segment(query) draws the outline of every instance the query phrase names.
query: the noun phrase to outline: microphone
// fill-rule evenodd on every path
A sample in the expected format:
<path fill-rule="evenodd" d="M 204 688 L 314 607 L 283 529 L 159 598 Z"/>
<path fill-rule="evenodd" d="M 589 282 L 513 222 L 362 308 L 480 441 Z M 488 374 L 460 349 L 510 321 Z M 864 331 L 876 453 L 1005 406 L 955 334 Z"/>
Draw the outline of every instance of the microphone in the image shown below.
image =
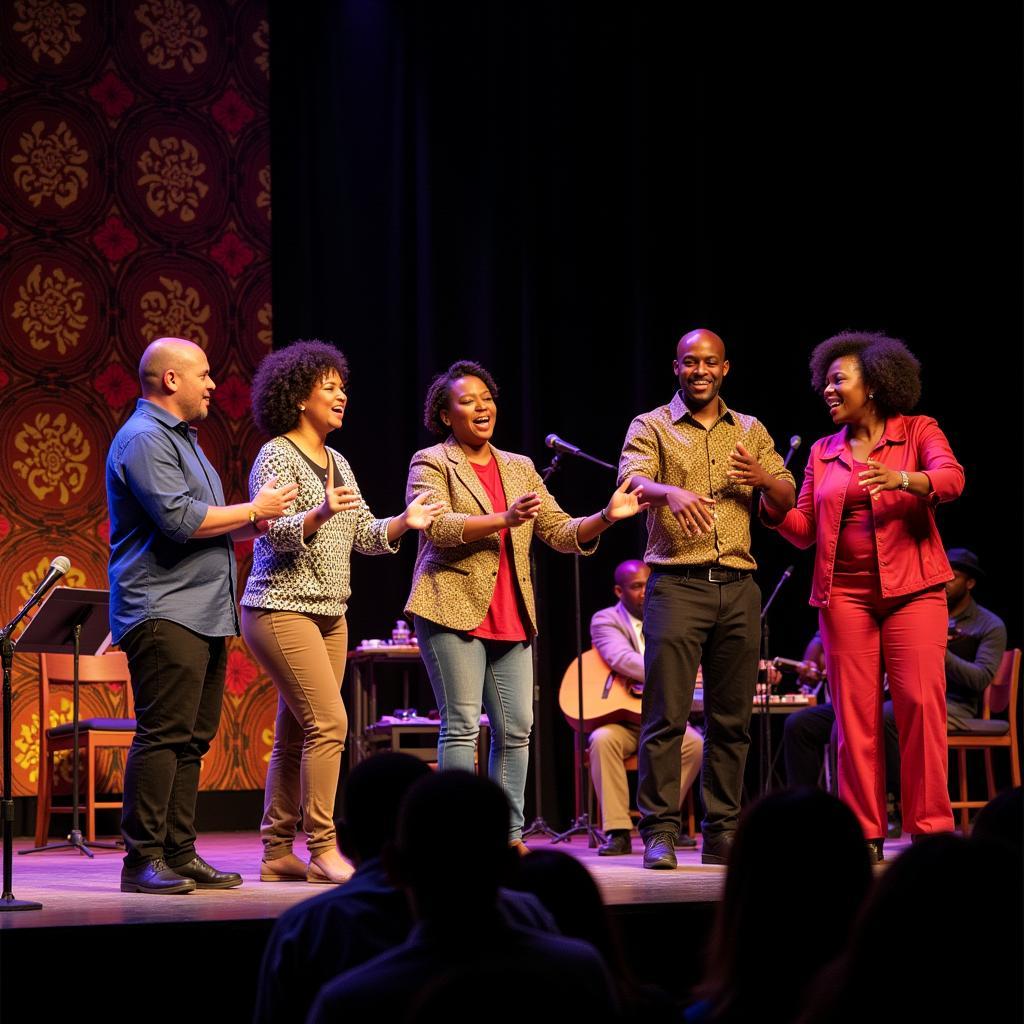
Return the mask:
<path fill-rule="evenodd" d="M 5 634 L 10 634 L 17 625 L 34 606 L 39 603 L 48 592 L 71 568 L 71 561 L 66 556 L 57 556 L 51 563 L 48 571 L 31 596 L 12 621 L 1 631 Z"/>
<path fill-rule="evenodd" d="M 24 612 L 39 602 L 54 585 L 60 579 L 68 572 L 71 566 L 70 560 L 64 556 L 57 556 L 51 563 L 47 573 L 36 589 L 23 609 Z"/>
<path fill-rule="evenodd" d="M 548 434 L 545 440 L 546 446 L 560 452 L 572 455 L 580 455 L 581 451 L 578 447 L 564 441 L 555 434 Z"/>
<path fill-rule="evenodd" d="M 802 444 L 802 438 L 798 435 L 793 435 L 790 439 L 790 447 L 784 461 L 784 468 L 787 468 L 790 461 L 794 453 Z"/>

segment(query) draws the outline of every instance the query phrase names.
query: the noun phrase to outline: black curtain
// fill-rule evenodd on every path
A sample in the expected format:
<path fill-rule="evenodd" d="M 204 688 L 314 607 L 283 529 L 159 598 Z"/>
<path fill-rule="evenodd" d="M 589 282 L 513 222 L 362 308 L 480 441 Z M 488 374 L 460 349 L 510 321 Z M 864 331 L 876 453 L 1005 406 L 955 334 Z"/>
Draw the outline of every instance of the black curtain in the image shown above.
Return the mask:
<path fill-rule="evenodd" d="M 883 329 L 905 339 L 925 364 L 922 411 L 939 417 L 969 475 L 965 496 L 939 513 L 945 541 L 974 548 L 991 573 L 977 596 L 1007 620 L 1012 643 L 1021 642 L 1020 13 L 1012 6 L 970 15 L 857 4 L 813 9 L 705 10 L 703 5 L 494 2 L 297 4 L 271 0 L 275 344 L 306 336 L 333 340 L 347 353 L 353 370 L 350 415 L 338 439 L 378 515 L 400 510 L 409 455 L 433 440 L 422 427 L 422 396 L 432 375 L 458 357 L 476 358 L 493 370 L 501 390 L 495 444 L 548 462 L 543 437 L 553 431 L 614 464 L 631 416 L 671 397 L 674 342 L 688 328 L 707 325 L 725 338 L 732 367 L 722 393 L 729 405 L 763 419 L 783 452 L 791 433 L 810 441 L 831 429 L 820 399 L 808 387 L 807 354 L 817 341 L 845 327 Z M 554 705 L 557 683 L 573 652 L 571 559 L 541 551 L 543 739 L 548 754 L 545 814 L 561 823 L 571 808 L 570 737 Z M 758 528 L 753 545 L 766 593 L 788 563 L 797 566 L 773 616 L 773 652 L 798 658 L 817 621 L 807 601 L 812 557 Z M 386 635 L 407 594 L 415 537 L 397 559 L 355 559 L 350 622 L 354 639 Z M 613 600 L 610 575 L 618 561 L 643 554 L 643 527 L 628 523 L 603 535 L 599 554 L 583 563 L 584 619 Z M 574 515 L 596 512 L 614 484 L 611 474 L 585 464 L 568 464 L 552 481 L 552 491 Z"/>

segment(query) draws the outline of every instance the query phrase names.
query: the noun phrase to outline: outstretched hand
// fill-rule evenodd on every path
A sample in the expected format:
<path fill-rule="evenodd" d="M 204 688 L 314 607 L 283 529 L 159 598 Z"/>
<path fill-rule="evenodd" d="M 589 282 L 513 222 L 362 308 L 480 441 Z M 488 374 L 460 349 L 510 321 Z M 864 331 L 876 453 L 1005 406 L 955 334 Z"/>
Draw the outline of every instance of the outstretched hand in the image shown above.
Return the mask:
<path fill-rule="evenodd" d="M 673 487 L 666 493 L 666 503 L 669 509 L 676 518 L 684 534 L 689 538 L 712 532 L 715 527 L 714 512 L 715 500 L 682 488 Z"/>
<path fill-rule="evenodd" d="M 868 489 L 871 496 L 877 496 L 881 491 L 899 489 L 902 484 L 902 477 L 898 471 L 888 469 L 875 459 L 868 459 L 866 464 L 868 468 L 859 474 L 858 481 L 862 486 Z"/>
<path fill-rule="evenodd" d="M 528 492 L 515 499 L 504 514 L 506 527 L 514 528 L 524 524 L 536 518 L 541 506 L 541 500 L 536 492 Z"/>
<path fill-rule="evenodd" d="M 642 502 L 643 492 L 643 485 L 638 485 L 631 491 L 632 477 L 628 477 L 613 493 L 605 509 L 605 517 L 613 522 L 632 517 L 650 507 L 650 502 Z"/>
<path fill-rule="evenodd" d="M 357 489 L 352 487 L 342 485 L 334 486 L 334 457 L 328 456 L 328 478 L 325 490 L 325 497 L 320 509 L 323 521 L 336 514 L 354 510 L 360 507 L 362 499 Z"/>
<path fill-rule="evenodd" d="M 295 481 L 277 486 L 278 475 L 271 475 L 250 503 L 255 514 L 257 524 L 279 518 L 284 515 L 286 510 L 294 501 L 298 493 L 298 486 Z"/>
<path fill-rule="evenodd" d="M 730 468 L 727 472 L 729 480 L 736 483 L 753 487 L 765 487 L 771 482 L 771 478 L 753 455 L 746 450 L 743 445 L 737 443 L 735 447 L 729 456 Z"/>
<path fill-rule="evenodd" d="M 409 529 L 418 530 L 423 530 L 429 527 L 437 516 L 445 510 L 446 504 L 442 501 L 431 501 L 431 495 L 425 492 L 416 496 L 405 509 L 403 516 L 406 525 Z"/>

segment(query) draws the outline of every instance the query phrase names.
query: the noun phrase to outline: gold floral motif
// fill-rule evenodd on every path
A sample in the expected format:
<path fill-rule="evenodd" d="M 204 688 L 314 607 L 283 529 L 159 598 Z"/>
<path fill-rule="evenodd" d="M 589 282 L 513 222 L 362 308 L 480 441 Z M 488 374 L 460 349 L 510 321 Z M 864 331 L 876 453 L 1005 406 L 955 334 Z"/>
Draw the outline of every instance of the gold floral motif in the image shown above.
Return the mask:
<path fill-rule="evenodd" d="M 10 161 L 16 165 L 12 180 L 28 195 L 29 203 L 38 208 L 44 198 L 51 198 L 62 210 L 78 200 L 79 192 L 88 185 L 88 173 L 83 165 L 88 161 L 88 153 L 78 145 L 78 141 L 63 120 L 58 123 L 56 130 L 44 135 L 46 128 L 44 121 L 40 120 L 33 123 L 30 131 L 23 132 L 19 140 L 20 153 L 13 156 Z"/>
<path fill-rule="evenodd" d="M 257 332 L 257 338 L 259 342 L 268 348 L 271 347 L 273 338 L 272 331 L 272 306 L 270 302 L 265 302 L 257 313 L 257 320 L 262 325 L 262 329 Z"/>
<path fill-rule="evenodd" d="M 39 779 L 39 717 L 37 713 L 32 713 L 29 724 L 21 724 L 20 737 L 13 742 L 17 752 L 14 757 L 15 763 L 27 772 L 29 782 L 37 783 Z M 60 697 L 59 709 L 48 709 L 48 729 L 72 722 L 73 705 L 66 697 Z M 70 783 L 72 776 L 71 751 L 57 751 L 54 756 L 54 776 L 60 780 Z"/>
<path fill-rule="evenodd" d="M 191 340 L 206 349 L 209 337 L 203 326 L 211 316 L 210 304 L 202 304 L 201 296 L 195 287 L 187 287 L 179 280 L 162 276 L 158 279 L 164 291 L 154 289 L 144 293 L 140 301 L 144 322 L 140 332 L 148 343 L 159 337 L 177 337 Z"/>
<path fill-rule="evenodd" d="M 147 188 L 146 201 L 151 211 L 159 217 L 180 209 L 180 219 L 186 223 L 194 220 L 196 210 L 210 188 L 201 178 L 207 166 L 200 161 L 196 147 L 189 140 L 170 137 L 161 140 L 151 137 L 147 147 L 136 163 L 143 174 L 136 183 Z"/>
<path fill-rule="evenodd" d="M 81 492 L 90 469 L 86 463 L 91 453 L 91 445 L 76 422 L 68 423 L 67 415 L 63 412 L 52 418 L 50 413 L 37 413 L 34 424 L 25 423 L 15 438 L 15 448 L 27 457 L 14 462 L 13 467 L 27 483 L 36 498 L 42 500 L 54 490 L 58 490 L 60 503 L 67 506 L 72 494 Z"/>
<path fill-rule="evenodd" d="M 87 9 L 80 3 L 63 0 L 16 0 L 14 7 L 16 17 L 20 19 L 11 27 L 22 37 L 22 41 L 30 50 L 33 61 L 38 64 L 42 55 L 49 57 L 56 64 L 60 64 L 70 52 L 73 43 L 82 41 L 77 29 Z"/>
<path fill-rule="evenodd" d="M 58 266 L 44 278 L 41 264 L 36 264 L 18 290 L 19 298 L 14 302 L 12 317 L 21 318 L 21 327 L 34 351 L 41 351 L 55 343 L 58 354 L 63 355 L 78 345 L 81 335 L 89 320 L 83 309 L 86 295 L 81 283 Z"/>
<path fill-rule="evenodd" d="M 256 65 L 264 74 L 269 81 L 270 75 L 269 46 L 269 24 L 267 19 L 262 19 L 252 37 L 253 40 L 260 52 L 255 59 Z"/>
<path fill-rule="evenodd" d="M 134 13 L 137 21 L 145 27 L 140 39 L 140 45 L 146 53 L 149 63 L 163 70 L 173 69 L 179 61 L 187 74 L 194 72 L 194 66 L 205 62 L 208 55 L 206 45 L 201 41 L 208 36 L 208 29 L 200 23 L 201 13 L 196 5 L 178 0 L 148 0 L 137 7 Z"/>
<path fill-rule="evenodd" d="M 261 187 L 256 199 L 256 204 L 257 208 L 266 208 L 268 221 L 271 221 L 271 167 L 269 164 L 261 168 L 258 174 L 258 181 Z"/>
<path fill-rule="evenodd" d="M 276 721 L 274 726 L 264 728 L 261 735 L 262 744 L 266 748 L 266 752 L 261 756 L 264 763 L 269 763 L 274 742 L 276 726 Z"/>

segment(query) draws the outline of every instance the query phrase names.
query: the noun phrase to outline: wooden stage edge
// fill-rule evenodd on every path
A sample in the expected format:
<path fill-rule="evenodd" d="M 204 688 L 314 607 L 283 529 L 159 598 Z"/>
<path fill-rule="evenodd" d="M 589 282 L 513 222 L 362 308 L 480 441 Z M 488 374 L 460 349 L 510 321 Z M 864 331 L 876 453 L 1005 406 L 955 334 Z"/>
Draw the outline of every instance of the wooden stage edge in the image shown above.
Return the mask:
<path fill-rule="evenodd" d="M 121 851 L 96 850 L 92 861 L 73 849 L 20 856 L 16 852 L 31 847 L 30 840 L 16 840 L 13 870 L 13 892 L 17 899 L 41 902 L 43 910 L 0 913 L 0 930 L 193 922 L 271 921 L 294 904 L 323 892 L 326 887 L 304 883 L 261 883 L 258 874 L 261 846 L 258 835 L 251 832 L 202 834 L 196 848 L 203 857 L 220 869 L 239 871 L 245 884 L 233 890 L 196 892 L 180 896 L 154 896 L 119 892 Z M 581 860 L 597 881 L 608 907 L 614 909 L 643 906 L 716 903 L 721 897 L 725 872 L 721 867 L 701 865 L 699 851 L 678 851 L 679 867 L 674 871 L 645 871 L 641 865 L 642 842 L 634 835 L 632 855 L 604 859 L 587 847 L 587 838 L 579 836 L 557 845 L 536 837 L 528 842 L 532 849 L 550 848 L 565 851 Z M 898 855 L 908 839 L 887 841 L 886 857 Z M 793 874 L 800 874 L 798 852 Z"/>

